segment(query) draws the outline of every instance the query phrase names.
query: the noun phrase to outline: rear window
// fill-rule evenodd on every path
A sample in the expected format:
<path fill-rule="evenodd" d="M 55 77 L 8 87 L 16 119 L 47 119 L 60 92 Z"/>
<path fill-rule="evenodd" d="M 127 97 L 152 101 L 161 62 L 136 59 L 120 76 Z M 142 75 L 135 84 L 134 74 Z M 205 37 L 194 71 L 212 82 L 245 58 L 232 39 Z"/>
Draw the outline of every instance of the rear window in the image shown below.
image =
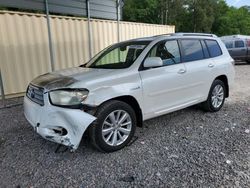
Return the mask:
<path fill-rule="evenodd" d="M 222 52 L 220 47 L 218 43 L 216 42 L 218 41 L 212 40 L 205 40 L 205 41 L 207 45 L 208 50 L 210 55 L 210 57 L 216 57 L 222 55 Z"/>
<path fill-rule="evenodd" d="M 242 40 L 238 40 L 236 41 L 235 42 L 235 48 L 240 48 L 244 47 L 244 42 Z"/>
<path fill-rule="evenodd" d="M 183 61 L 185 62 L 199 60 L 204 58 L 203 50 L 201 44 L 199 40 L 191 39 L 184 39 L 180 41 L 182 42 L 181 43 L 183 48 L 184 54 Z"/>

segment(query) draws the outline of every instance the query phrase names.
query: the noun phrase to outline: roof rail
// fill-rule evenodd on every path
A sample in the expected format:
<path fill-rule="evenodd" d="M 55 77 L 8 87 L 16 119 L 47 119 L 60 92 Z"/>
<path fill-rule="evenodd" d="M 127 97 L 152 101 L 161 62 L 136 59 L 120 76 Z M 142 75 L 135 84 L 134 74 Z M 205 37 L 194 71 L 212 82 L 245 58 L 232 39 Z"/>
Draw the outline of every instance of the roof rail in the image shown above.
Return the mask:
<path fill-rule="evenodd" d="M 170 35 L 175 36 L 198 36 L 213 37 L 218 37 L 216 35 L 207 33 L 174 33 Z"/>
<path fill-rule="evenodd" d="M 175 33 L 166 33 L 168 34 L 163 34 L 153 35 L 152 37 L 166 36 L 171 36 Z"/>

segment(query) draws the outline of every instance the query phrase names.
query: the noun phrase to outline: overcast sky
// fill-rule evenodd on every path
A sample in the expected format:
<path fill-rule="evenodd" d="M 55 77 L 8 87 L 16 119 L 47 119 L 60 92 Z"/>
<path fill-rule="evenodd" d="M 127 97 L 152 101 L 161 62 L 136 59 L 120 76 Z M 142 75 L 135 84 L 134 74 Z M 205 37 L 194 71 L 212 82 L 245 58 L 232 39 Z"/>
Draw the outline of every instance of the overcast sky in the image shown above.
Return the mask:
<path fill-rule="evenodd" d="M 227 5 L 238 7 L 240 7 L 245 5 L 249 5 L 250 7 L 250 0 L 227 0 L 225 1 L 229 4 Z"/>

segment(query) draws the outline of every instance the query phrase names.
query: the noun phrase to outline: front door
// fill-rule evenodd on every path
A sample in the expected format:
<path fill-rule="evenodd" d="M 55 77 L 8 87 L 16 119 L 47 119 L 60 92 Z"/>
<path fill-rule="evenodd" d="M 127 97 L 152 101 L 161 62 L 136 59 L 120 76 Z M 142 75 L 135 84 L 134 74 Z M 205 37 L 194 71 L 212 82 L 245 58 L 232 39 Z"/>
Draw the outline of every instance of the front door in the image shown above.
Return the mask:
<path fill-rule="evenodd" d="M 179 47 L 177 40 L 169 40 L 167 41 L 163 41 L 155 45 L 150 51 L 147 57 L 160 57 L 163 62 L 163 66 L 149 69 L 144 69 L 140 71 L 141 80 L 142 80 L 144 107 L 144 117 L 149 118 L 163 114 L 176 107 L 186 102 L 185 89 L 186 85 L 185 80 L 185 76 L 186 70 L 184 65 L 181 61 Z"/>

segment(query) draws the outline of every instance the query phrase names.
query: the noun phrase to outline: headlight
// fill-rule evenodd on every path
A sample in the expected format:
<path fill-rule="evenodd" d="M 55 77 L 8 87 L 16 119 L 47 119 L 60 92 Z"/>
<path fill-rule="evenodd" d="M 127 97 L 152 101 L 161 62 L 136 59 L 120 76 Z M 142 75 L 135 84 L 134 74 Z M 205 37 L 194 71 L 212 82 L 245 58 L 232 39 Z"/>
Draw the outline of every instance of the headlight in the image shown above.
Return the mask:
<path fill-rule="evenodd" d="M 81 105 L 83 101 L 87 98 L 89 91 L 85 89 L 68 89 L 66 90 L 59 90 L 51 91 L 49 94 L 50 98 L 50 102 L 54 105 L 63 106 L 70 106 L 72 107 Z"/>

